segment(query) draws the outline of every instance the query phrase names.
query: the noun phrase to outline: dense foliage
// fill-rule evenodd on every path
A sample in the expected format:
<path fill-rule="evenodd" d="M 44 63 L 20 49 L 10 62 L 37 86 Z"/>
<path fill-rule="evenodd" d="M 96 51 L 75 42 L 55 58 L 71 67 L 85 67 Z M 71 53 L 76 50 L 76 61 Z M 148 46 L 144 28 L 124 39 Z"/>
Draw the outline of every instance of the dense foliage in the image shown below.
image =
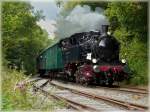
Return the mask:
<path fill-rule="evenodd" d="M 110 21 L 111 25 L 111 29 L 115 36 L 121 43 L 120 58 L 126 58 L 130 67 L 133 71 L 133 78 L 131 79 L 131 83 L 138 84 L 147 84 L 148 82 L 148 41 L 147 43 L 148 37 L 147 33 L 148 29 L 148 22 L 147 17 L 148 17 L 147 13 L 148 7 L 148 3 L 144 2 L 128 2 L 122 3 L 124 2 L 116 2 L 118 3 L 113 2 L 115 3 L 110 3 L 109 2 L 108 7 L 105 12 Z"/>
<path fill-rule="evenodd" d="M 110 29 L 109 29 L 118 40 L 121 44 L 120 55 L 120 59 L 125 57 L 130 67 L 133 71 L 133 77 L 129 82 L 129 83 L 134 84 L 148 84 L 148 45 L 147 38 L 148 32 L 147 34 L 148 28 L 147 21 L 148 14 L 147 9 L 148 11 L 148 3 L 146 2 L 109 2 L 93 1 L 79 0 L 75 1 L 61 2 L 57 1 L 58 6 L 63 8 L 61 9 L 63 9 L 60 14 L 64 16 L 64 15 L 69 13 L 64 13 L 71 11 L 75 6 L 79 5 L 83 6 L 84 5 L 89 5 L 93 10 L 97 7 L 101 7 L 105 10 L 105 14 L 109 20 L 110 22 Z"/>
<path fill-rule="evenodd" d="M 37 22 L 38 21 L 43 18 L 40 12 L 40 11 L 35 12 L 34 13 L 33 8 L 29 3 L 23 2 L 3 2 L 2 5 L 2 44 L 3 60 L 4 64 L 9 65 L 14 65 L 18 67 L 18 69 L 25 69 L 27 74 L 33 73 L 34 74 L 35 73 L 36 65 L 36 58 L 39 53 L 39 51 L 47 46 L 48 40 L 48 35 L 46 31 L 44 31 L 36 24 Z"/>

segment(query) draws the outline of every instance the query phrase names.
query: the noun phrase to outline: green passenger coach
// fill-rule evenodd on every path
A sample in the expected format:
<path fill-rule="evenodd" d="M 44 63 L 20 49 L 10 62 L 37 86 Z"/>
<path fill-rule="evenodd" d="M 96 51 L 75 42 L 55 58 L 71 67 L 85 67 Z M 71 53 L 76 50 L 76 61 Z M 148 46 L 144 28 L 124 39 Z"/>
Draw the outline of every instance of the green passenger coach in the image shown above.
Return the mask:
<path fill-rule="evenodd" d="M 37 66 L 39 70 L 39 72 L 44 74 L 46 71 L 53 71 L 57 70 L 61 69 L 60 70 L 64 68 L 63 57 L 61 48 L 60 48 L 58 43 L 57 43 L 54 45 L 49 47 L 41 52 L 37 59 Z"/>

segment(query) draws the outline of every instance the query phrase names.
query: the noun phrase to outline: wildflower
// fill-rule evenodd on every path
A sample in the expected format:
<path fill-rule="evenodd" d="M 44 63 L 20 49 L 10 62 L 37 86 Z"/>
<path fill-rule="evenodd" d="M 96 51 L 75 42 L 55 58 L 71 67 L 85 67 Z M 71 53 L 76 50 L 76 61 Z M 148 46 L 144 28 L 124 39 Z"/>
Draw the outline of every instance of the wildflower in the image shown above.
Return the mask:
<path fill-rule="evenodd" d="M 19 82 L 15 84 L 14 91 L 17 89 L 22 90 L 20 91 L 25 91 L 27 85 L 26 81 L 21 81 L 23 82 Z"/>

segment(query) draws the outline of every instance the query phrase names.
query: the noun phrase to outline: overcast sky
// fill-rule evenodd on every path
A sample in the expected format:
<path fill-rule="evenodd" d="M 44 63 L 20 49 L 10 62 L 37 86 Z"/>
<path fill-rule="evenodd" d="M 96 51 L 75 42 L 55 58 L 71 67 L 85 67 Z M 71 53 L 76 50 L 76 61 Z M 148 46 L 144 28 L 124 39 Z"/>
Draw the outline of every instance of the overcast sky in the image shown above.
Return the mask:
<path fill-rule="evenodd" d="M 48 1 L 43 2 L 45 1 L 41 2 L 43 1 L 34 1 L 34 2 L 32 1 L 30 2 L 32 6 L 33 6 L 35 10 L 42 10 L 43 12 L 44 17 L 45 15 L 45 20 L 42 20 L 38 22 L 38 26 L 39 25 L 48 32 L 49 36 L 50 37 L 54 37 L 54 32 L 56 29 L 55 25 L 53 24 L 56 24 L 55 18 L 56 19 L 59 12 L 59 9 L 56 5 L 54 1 L 55 0 L 46 0 Z"/>

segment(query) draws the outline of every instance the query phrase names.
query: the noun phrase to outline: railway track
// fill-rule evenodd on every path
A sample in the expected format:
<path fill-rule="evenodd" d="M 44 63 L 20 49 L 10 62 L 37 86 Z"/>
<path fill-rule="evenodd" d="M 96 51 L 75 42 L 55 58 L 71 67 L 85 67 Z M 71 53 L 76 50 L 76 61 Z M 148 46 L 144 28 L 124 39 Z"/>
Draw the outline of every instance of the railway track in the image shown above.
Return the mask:
<path fill-rule="evenodd" d="M 145 89 L 133 88 L 134 89 L 128 88 L 118 88 L 119 91 L 123 91 L 136 93 L 143 94 L 148 94 L 148 91 Z"/>
<path fill-rule="evenodd" d="M 107 97 L 97 95 L 90 93 L 84 92 L 86 91 L 82 91 L 75 89 L 74 89 L 67 87 L 62 86 L 54 83 L 50 82 L 50 84 L 57 87 L 61 89 L 66 89 L 74 93 L 84 96 L 91 98 L 92 98 L 99 101 L 102 100 L 107 102 L 110 103 L 121 106 L 122 107 L 123 107 L 128 110 L 133 110 L 144 111 L 148 109 L 148 107 L 146 106 L 144 106 L 136 104 L 131 103 L 118 100 Z"/>
<path fill-rule="evenodd" d="M 36 78 L 33 78 L 25 82 L 28 83 L 36 82 L 43 79 L 39 77 L 34 77 Z"/>
<path fill-rule="evenodd" d="M 133 93 L 140 94 L 148 94 L 148 90 L 145 89 L 135 88 L 121 87 L 114 88 L 116 87 L 112 88 L 113 87 L 102 87 L 96 86 L 96 88 L 100 88 L 107 89 L 120 91 Z"/>
<path fill-rule="evenodd" d="M 46 97 L 51 98 L 53 97 L 55 99 L 65 101 L 68 106 L 76 110 L 81 111 L 102 111 L 106 109 L 111 110 L 132 110 L 145 111 L 149 108 L 146 106 L 144 106 L 127 102 L 122 101 L 114 99 L 107 97 L 97 95 L 83 91 L 75 89 L 71 89 L 73 88 L 63 86 L 56 83 L 53 83 L 53 81 L 49 81 L 48 79 L 44 79 L 45 81 L 45 83 L 41 83 L 35 86 L 36 85 L 33 85 L 35 89 L 41 91 L 42 94 L 48 96 Z M 57 92 L 53 93 L 44 89 L 49 84 L 54 87 L 58 88 Z M 36 78 L 29 81 L 30 82 L 40 82 L 41 78 Z M 110 88 L 113 89 L 117 89 L 115 88 Z M 103 88 L 107 88 L 107 89 L 109 88 L 105 87 Z M 129 88 L 124 88 L 127 89 Z M 120 90 L 123 91 L 125 90 Z M 146 93 L 141 93 L 144 94 Z M 141 89 L 140 91 L 142 91 Z"/>
<path fill-rule="evenodd" d="M 49 81 L 48 80 L 46 81 L 42 84 L 38 86 L 33 85 L 34 90 L 38 91 L 39 90 L 42 94 L 51 99 L 53 96 L 54 99 L 61 100 L 66 102 L 68 106 L 76 110 L 81 111 L 86 111 L 84 110 L 89 111 L 99 111 L 95 108 L 91 107 L 87 105 L 85 105 L 81 103 L 71 100 L 67 98 L 65 98 L 59 95 L 55 94 L 53 94 L 43 89 Z"/>
<path fill-rule="evenodd" d="M 146 89 L 138 88 L 132 87 L 128 88 L 130 87 L 114 87 L 116 86 L 109 87 L 99 86 L 93 85 L 90 87 L 94 88 L 93 87 L 97 89 L 97 88 L 102 89 L 107 89 L 119 91 L 131 93 L 140 94 L 148 94 L 148 90 Z M 71 82 L 67 82 L 72 85 L 76 85 L 78 84 Z M 79 84 L 79 86 L 80 86 L 80 85 Z"/>
<path fill-rule="evenodd" d="M 131 87 L 123 87 L 123 89 L 128 89 L 132 91 L 140 91 L 141 92 L 142 90 L 143 94 L 148 94 L 148 89 L 141 88 Z"/>
<path fill-rule="evenodd" d="M 146 89 L 138 88 L 132 87 L 128 88 L 130 87 L 114 87 L 116 86 L 110 87 L 98 86 L 94 86 L 94 88 L 107 89 L 119 91 L 131 93 L 142 94 L 148 94 L 148 90 Z M 73 84 L 73 85 L 76 83 L 69 82 L 69 84 Z M 93 88 L 93 87 L 92 86 L 92 88 Z"/>

